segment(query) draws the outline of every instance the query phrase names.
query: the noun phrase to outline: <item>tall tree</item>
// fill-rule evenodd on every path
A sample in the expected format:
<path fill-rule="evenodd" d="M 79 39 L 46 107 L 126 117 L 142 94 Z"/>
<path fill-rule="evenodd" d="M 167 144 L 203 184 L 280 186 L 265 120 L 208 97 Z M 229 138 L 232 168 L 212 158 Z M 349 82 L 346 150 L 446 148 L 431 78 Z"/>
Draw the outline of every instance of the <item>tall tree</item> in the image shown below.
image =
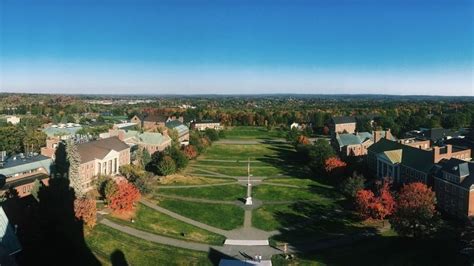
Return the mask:
<path fill-rule="evenodd" d="M 66 150 L 68 166 L 68 177 L 70 182 L 70 186 L 74 189 L 77 197 L 82 197 L 85 193 L 85 189 L 84 185 L 86 180 L 85 181 L 85 177 L 81 176 L 79 171 L 81 159 L 78 151 L 76 143 L 71 139 L 66 140 Z"/>
<path fill-rule="evenodd" d="M 74 209 L 75 217 L 80 220 L 82 220 L 87 227 L 91 228 L 95 226 L 96 222 L 96 217 L 97 213 L 96 202 L 94 199 L 81 198 L 77 198 L 74 202 Z"/>
<path fill-rule="evenodd" d="M 403 186 L 399 194 L 396 204 L 396 208 L 391 220 L 391 225 L 400 235 L 413 236 L 420 236 L 428 233 L 436 229 L 437 221 L 435 206 L 435 193 L 428 187 L 424 184 L 419 182 L 414 182 Z"/>

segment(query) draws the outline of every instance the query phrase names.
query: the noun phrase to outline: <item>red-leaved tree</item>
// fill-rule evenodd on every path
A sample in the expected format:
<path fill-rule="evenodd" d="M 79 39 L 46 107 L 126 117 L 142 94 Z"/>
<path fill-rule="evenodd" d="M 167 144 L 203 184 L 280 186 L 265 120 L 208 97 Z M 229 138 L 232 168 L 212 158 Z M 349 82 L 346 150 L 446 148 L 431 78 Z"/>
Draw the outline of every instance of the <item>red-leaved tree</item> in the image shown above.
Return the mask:
<path fill-rule="evenodd" d="M 390 182 L 384 180 L 381 184 L 377 196 L 370 190 L 361 190 L 357 193 L 356 200 L 356 206 L 359 213 L 362 217 L 383 220 L 394 212 L 395 206 L 395 201 L 390 191 Z"/>
<path fill-rule="evenodd" d="M 118 212 L 129 211 L 133 209 L 133 205 L 139 200 L 141 196 L 139 190 L 135 186 L 130 183 L 126 181 L 120 181 L 117 185 L 117 189 L 114 193 L 110 195 L 107 201 L 109 202 L 109 206 L 113 211 Z"/>
<path fill-rule="evenodd" d="M 297 140 L 297 143 L 300 144 L 307 145 L 311 144 L 311 143 L 308 137 L 304 136 L 305 135 L 300 135 Z"/>
<path fill-rule="evenodd" d="M 183 150 L 184 153 L 187 158 L 191 160 L 192 159 L 193 159 L 197 156 L 197 152 L 194 146 L 193 145 L 190 145 L 186 146 Z"/>
<path fill-rule="evenodd" d="M 78 219 L 83 221 L 86 226 L 91 228 L 95 226 L 96 222 L 96 214 L 97 210 L 96 205 L 96 201 L 92 199 L 82 198 L 77 198 L 74 202 L 74 207 L 75 217 Z"/>
<path fill-rule="evenodd" d="M 325 171 L 328 173 L 333 173 L 333 174 L 337 173 L 341 173 L 347 165 L 346 163 L 336 156 L 334 156 L 325 160 Z"/>
<path fill-rule="evenodd" d="M 396 208 L 394 214 L 392 215 L 391 222 L 392 227 L 401 235 L 416 236 L 429 233 L 431 231 L 436 229 L 436 222 L 437 224 L 435 205 L 436 201 L 435 194 L 431 189 L 424 184 L 419 182 L 415 182 L 403 186 L 399 194 L 396 204 Z"/>
<path fill-rule="evenodd" d="M 360 215 L 361 216 L 365 218 L 369 218 L 370 217 L 372 205 L 373 205 L 375 200 L 375 196 L 373 192 L 369 190 L 359 190 L 356 195 L 355 199 L 356 205 L 356 209 Z"/>

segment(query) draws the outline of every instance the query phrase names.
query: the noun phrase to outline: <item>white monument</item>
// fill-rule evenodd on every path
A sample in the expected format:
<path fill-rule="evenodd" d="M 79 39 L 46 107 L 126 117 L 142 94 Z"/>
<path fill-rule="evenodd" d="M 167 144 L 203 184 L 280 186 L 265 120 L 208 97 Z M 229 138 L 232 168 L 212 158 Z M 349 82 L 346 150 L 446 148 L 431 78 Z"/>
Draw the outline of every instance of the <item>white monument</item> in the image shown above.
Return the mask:
<path fill-rule="evenodd" d="M 248 159 L 248 176 L 247 191 L 247 195 L 245 205 L 252 205 L 251 189 L 250 176 L 251 176 L 250 173 L 250 159 Z"/>

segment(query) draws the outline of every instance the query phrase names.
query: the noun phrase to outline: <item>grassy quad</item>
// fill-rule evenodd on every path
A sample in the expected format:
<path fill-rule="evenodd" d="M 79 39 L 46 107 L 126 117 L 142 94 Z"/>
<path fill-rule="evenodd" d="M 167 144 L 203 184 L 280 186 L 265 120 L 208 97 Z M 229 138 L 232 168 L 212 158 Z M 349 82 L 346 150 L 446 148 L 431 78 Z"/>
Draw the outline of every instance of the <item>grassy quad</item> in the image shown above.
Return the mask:
<path fill-rule="evenodd" d="M 144 231 L 147 231 L 151 233 L 167 236 L 179 239 L 216 245 L 221 245 L 225 239 L 225 237 L 205 230 L 186 223 L 156 211 L 144 205 L 140 204 L 135 212 L 134 223 L 120 219 L 111 217 L 110 219 L 118 223 Z"/>
<path fill-rule="evenodd" d="M 147 241 L 121 232 L 103 225 L 97 225 L 86 237 L 86 242 L 94 254 L 106 265 L 112 265 L 112 255 L 117 252 L 122 252 L 128 265 L 212 265 L 207 253 L 177 248 Z"/>
<path fill-rule="evenodd" d="M 211 200 L 228 201 L 235 201 L 246 196 L 246 187 L 236 184 L 229 184 L 231 185 L 226 185 L 206 187 L 179 188 L 173 188 L 159 189 L 154 193 L 158 194 L 178 196 L 192 198 L 207 199 Z"/>
<path fill-rule="evenodd" d="M 159 205 L 169 210 L 184 216 L 209 225 L 226 230 L 230 230 L 243 226 L 244 210 L 236 205 L 224 204 L 216 204 L 200 203 L 177 200 L 162 198 L 157 198 Z"/>
<path fill-rule="evenodd" d="M 216 184 L 220 183 L 233 182 L 227 178 L 202 177 L 200 176 L 193 176 L 177 174 L 173 174 L 175 175 L 172 175 L 160 178 L 160 180 L 154 183 L 156 184 L 153 185 L 162 186 L 171 186 L 192 185 L 197 185 Z"/>
<path fill-rule="evenodd" d="M 247 126 L 236 126 L 225 131 L 225 137 L 228 139 L 254 139 L 277 138 L 284 138 L 285 136 L 284 132 L 277 130 L 269 130 L 263 127 Z"/>

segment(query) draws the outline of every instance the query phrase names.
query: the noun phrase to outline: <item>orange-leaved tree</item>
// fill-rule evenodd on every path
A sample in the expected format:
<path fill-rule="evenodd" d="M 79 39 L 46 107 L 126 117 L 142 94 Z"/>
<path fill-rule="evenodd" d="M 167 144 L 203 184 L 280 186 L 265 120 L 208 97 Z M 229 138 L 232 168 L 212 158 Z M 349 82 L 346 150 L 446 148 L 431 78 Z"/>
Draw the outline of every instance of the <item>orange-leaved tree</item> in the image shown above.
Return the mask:
<path fill-rule="evenodd" d="M 338 172 L 338 173 L 342 172 L 347 165 L 347 164 L 338 157 L 336 155 L 325 160 L 325 165 L 324 163 L 325 169 L 325 171 L 328 173 L 334 173 Z"/>
<path fill-rule="evenodd" d="M 94 199 L 82 198 L 77 198 L 74 202 L 74 207 L 75 217 L 78 219 L 83 221 L 86 226 L 91 228 L 95 226 L 96 222 L 96 214 L 97 210 L 96 206 L 96 202 Z"/>
<path fill-rule="evenodd" d="M 297 138 L 297 142 L 298 144 L 307 145 L 311 144 L 311 142 L 308 137 L 304 136 L 305 135 L 301 135 Z"/>
<path fill-rule="evenodd" d="M 383 220 L 394 212 L 395 206 L 395 201 L 390 191 L 390 183 L 388 180 L 384 180 L 381 184 L 376 196 L 371 190 L 361 190 L 357 192 L 356 199 L 356 206 L 359 213 L 362 217 Z"/>
<path fill-rule="evenodd" d="M 109 206 L 113 211 L 118 212 L 129 211 L 133 209 L 133 205 L 140 199 L 140 193 L 138 189 L 132 184 L 126 181 L 121 181 L 117 184 L 117 188 L 115 192 L 111 194 L 107 200 L 109 202 Z"/>
<path fill-rule="evenodd" d="M 188 159 L 194 159 L 197 155 L 197 151 L 193 145 L 190 145 L 186 146 L 183 150 L 183 151 L 185 155 Z"/>
<path fill-rule="evenodd" d="M 437 220 L 435 205 L 436 201 L 435 194 L 425 183 L 416 182 L 414 183 L 407 184 L 402 187 L 397 200 L 395 211 L 390 221 L 392 226 L 400 235 L 413 236 L 415 237 L 420 235 L 427 234 L 431 231 L 436 230 Z"/>

